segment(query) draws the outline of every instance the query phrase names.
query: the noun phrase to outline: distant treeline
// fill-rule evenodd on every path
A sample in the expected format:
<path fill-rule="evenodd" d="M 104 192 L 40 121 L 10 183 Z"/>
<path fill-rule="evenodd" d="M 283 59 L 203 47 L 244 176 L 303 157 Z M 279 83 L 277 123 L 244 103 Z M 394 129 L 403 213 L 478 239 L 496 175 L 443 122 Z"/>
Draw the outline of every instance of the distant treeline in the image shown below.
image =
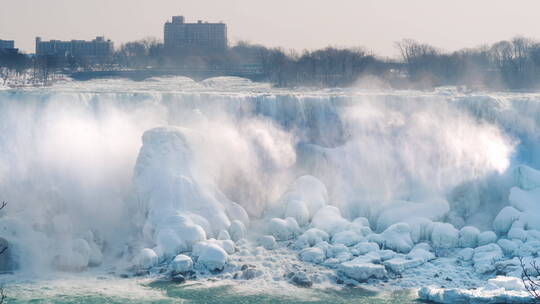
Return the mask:
<path fill-rule="evenodd" d="M 299 52 L 280 48 L 270 48 L 245 42 L 240 42 L 224 51 L 207 51 L 184 49 L 180 51 L 165 50 L 162 43 L 156 39 L 147 39 L 123 44 L 110 58 L 101 59 L 48 56 L 40 58 L 9 52 L 0 53 L 0 75 L 4 80 L 12 75 L 22 74 L 29 69 L 34 70 L 34 74 L 45 78 L 52 73 L 64 70 L 74 70 L 84 68 L 171 68 L 198 69 L 217 69 L 247 67 L 258 70 L 265 75 L 265 79 L 277 86 L 289 87 L 300 86 L 335 87 L 344 87 L 362 83 L 362 79 L 377 79 L 377 83 L 395 88 L 417 88 L 424 89 L 440 86 L 451 85 L 497 89 L 537 89 L 540 85 L 540 43 L 520 36 L 508 41 L 504 41 L 471 49 L 464 49 L 453 52 L 446 52 L 428 44 L 420 43 L 413 40 L 405 40 L 395 43 L 401 57 L 396 59 L 382 58 L 360 48 L 344 48 L 328 47 L 320 50 Z"/>

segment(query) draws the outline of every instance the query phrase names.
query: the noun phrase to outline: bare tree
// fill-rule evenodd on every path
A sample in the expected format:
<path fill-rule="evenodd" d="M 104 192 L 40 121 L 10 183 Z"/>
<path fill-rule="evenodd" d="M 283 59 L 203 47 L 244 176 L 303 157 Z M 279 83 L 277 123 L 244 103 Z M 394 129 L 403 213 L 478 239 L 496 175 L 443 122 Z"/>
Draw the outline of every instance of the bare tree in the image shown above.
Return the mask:
<path fill-rule="evenodd" d="M 540 268 L 533 259 L 530 265 L 526 265 L 522 257 L 519 257 L 520 267 L 521 265 L 522 271 L 521 278 L 526 289 L 529 294 L 536 300 L 540 300 Z"/>

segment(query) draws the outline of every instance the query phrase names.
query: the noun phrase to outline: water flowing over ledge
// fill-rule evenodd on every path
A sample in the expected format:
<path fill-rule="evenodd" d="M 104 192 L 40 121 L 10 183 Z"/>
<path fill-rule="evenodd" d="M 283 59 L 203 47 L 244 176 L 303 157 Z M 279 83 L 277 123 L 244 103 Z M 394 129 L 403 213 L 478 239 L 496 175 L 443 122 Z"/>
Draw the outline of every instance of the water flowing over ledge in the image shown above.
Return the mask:
<path fill-rule="evenodd" d="M 540 255 L 540 171 L 540 94 L 464 94 L 450 88 L 428 93 L 412 91 L 393 92 L 342 90 L 278 90 L 239 79 L 209 79 L 201 85 L 182 78 L 152 79 L 141 83 L 119 80 L 67 83 L 55 88 L 0 92 L 0 192 L 9 205 L 0 218 L 1 236 L 11 244 L 9 258 L 0 264 L 21 274 L 41 274 L 56 271 L 76 272 L 101 270 L 119 275 L 142 273 L 193 276 L 235 281 L 281 282 L 321 287 L 366 282 L 374 286 L 418 287 L 428 285 L 465 288 L 476 287 L 496 273 L 519 277 L 517 255 L 532 261 Z"/>

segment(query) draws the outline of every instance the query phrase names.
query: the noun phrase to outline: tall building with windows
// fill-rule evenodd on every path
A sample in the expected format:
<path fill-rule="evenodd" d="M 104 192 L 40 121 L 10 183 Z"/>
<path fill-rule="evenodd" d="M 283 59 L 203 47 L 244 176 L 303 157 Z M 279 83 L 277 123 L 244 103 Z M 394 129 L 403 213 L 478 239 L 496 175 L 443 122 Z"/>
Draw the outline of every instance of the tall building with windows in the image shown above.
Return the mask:
<path fill-rule="evenodd" d="M 14 49 L 14 41 L 12 40 L 1 40 L 0 38 L 0 49 Z"/>
<path fill-rule="evenodd" d="M 164 48 L 171 50 L 187 48 L 205 50 L 225 50 L 227 46 L 227 26 L 223 23 L 212 23 L 204 22 L 200 20 L 196 23 L 186 23 L 183 16 L 173 16 L 171 22 L 167 21 L 164 26 Z"/>
<path fill-rule="evenodd" d="M 63 41 L 58 40 L 42 41 L 41 37 L 36 37 L 36 55 L 41 56 L 46 55 L 65 56 L 86 57 L 105 58 L 113 54 L 113 42 L 102 37 L 96 37 L 94 40 L 90 41 L 79 40 Z"/>

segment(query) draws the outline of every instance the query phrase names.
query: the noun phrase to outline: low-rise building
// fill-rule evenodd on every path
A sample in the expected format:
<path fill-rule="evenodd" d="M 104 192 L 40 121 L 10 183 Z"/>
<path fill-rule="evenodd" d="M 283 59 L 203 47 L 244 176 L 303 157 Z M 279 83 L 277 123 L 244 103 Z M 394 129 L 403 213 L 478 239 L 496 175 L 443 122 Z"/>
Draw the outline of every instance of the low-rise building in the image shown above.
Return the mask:
<path fill-rule="evenodd" d="M 61 56 L 88 57 L 103 58 L 110 57 L 113 53 L 113 42 L 102 37 L 98 37 L 91 41 L 80 40 L 62 41 L 58 40 L 42 41 L 41 37 L 36 37 L 36 56 L 42 56 L 46 55 Z"/>

